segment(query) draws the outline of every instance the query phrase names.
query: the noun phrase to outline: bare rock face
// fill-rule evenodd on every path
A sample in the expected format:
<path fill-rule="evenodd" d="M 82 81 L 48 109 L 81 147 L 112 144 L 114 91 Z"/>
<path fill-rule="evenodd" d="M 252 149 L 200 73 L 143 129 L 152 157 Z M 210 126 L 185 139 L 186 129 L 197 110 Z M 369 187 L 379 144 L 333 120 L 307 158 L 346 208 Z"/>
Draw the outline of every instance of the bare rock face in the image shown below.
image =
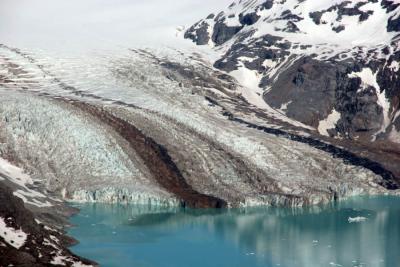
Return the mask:
<path fill-rule="evenodd" d="M 222 21 L 218 21 L 214 26 L 214 32 L 213 30 L 212 40 L 215 44 L 220 45 L 224 43 L 229 40 L 243 28 L 242 26 L 228 26 Z"/>
<path fill-rule="evenodd" d="M 271 86 L 271 88 L 264 96 L 265 101 L 273 107 L 279 109 L 285 103 L 289 102 L 288 99 L 292 100 L 287 106 L 286 113 L 288 116 L 313 127 L 318 127 L 318 123 L 325 118 L 328 114 L 324 114 L 324 111 L 331 111 L 335 104 L 335 91 L 337 87 L 337 68 L 330 63 L 320 62 L 309 57 L 300 59 L 279 75 L 279 77 Z M 322 77 L 321 72 L 325 74 Z"/>
<path fill-rule="evenodd" d="M 191 28 L 191 30 L 186 31 L 184 37 L 188 39 L 192 39 L 197 45 L 205 45 L 209 43 L 210 39 L 210 37 L 207 29 L 207 25 L 205 22 L 201 22 L 201 23 L 194 25 Z"/>
<path fill-rule="evenodd" d="M 374 0 L 354 2 L 350 1 L 341 1 L 333 3 L 310 0 L 302 1 L 263 1 L 236 1 L 213 20 L 201 20 L 197 25 L 203 24 L 210 31 L 211 45 L 224 47 L 225 54 L 215 62 L 214 66 L 229 73 L 237 73 L 243 70 L 250 70 L 259 77 L 258 86 L 263 92 L 262 98 L 268 105 L 295 120 L 316 128 L 321 134 L 353 139 L 374 140 L 382 139 L 399 140 L 395 125 L 399 112 L 399 82 L 400 78 L 399 57 L 400 5 L 394 1 Z M 217 38 L 223 29 L 237 24 L 234 31 L 222 31 L 221 37 Z M 329 115 L 333 113 L 338 114 L 334 120 Z M 194 32 L 189 28 L 188 34 Z"/>
<path fill-rule="evenodd" d="M 247 25 L 247 26 L 255 24 L 260 18 L 260 16 L 258 16 L 256 12 L 252 12 L 254 13 L 249 13 L 244 15 L 242 14 L 243 13 L 239 14 L 239 22 L 243 25 Z"/>

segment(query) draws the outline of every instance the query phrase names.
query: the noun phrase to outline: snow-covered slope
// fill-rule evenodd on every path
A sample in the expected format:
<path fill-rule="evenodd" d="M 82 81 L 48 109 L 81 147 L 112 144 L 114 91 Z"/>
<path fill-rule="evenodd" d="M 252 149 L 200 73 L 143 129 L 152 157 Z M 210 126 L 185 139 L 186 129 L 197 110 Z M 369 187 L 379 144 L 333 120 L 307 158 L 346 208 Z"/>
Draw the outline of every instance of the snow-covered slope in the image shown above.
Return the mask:
<path fill-rule="evenodd" d="M 366 140 L 384 139 L 398 142 L 400 127 L 399 110 L 400 88 L 400 71 L 398 67 L 400 58 L 400 5 L 399 1 L 383 0 L 346 1 L 342 0 L 237 0 L 225 10 L 217 14 L 211 14 L 205 19 L 198 22 L 185 32 L 185 37 L 191 39 L 199 45 L 207 45 L 220 52 L 222 56 L 215 62 L 214 66 L 233 75 L 248 88 L 242 95 L 251 103 L 265 109 L 272 108 L 293 119 L 315 128 L 323 135 Z"/>

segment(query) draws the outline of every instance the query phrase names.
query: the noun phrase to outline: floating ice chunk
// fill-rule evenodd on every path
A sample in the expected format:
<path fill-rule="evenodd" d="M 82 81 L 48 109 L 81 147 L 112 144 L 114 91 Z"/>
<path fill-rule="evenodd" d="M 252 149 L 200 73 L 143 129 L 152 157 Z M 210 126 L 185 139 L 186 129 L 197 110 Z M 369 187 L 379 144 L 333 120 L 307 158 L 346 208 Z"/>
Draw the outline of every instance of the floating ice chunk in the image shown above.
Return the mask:
<path fill-rule="evenodd" d="M 365 217 L 349 217 L 348 220 L 349 223 L 353 223 L 362 222 L 366 221 L 368 219 Z"/>
<path fill-rule="evenodd" d="M 10 245 L 18 249 L 24 245 L 26 241 L 27 237 L 27 234 L 20 229 L 16 229 L 7 226 L 3 218 L 0 217 L 0 235 L 4 240 L 6 242 Z"/>

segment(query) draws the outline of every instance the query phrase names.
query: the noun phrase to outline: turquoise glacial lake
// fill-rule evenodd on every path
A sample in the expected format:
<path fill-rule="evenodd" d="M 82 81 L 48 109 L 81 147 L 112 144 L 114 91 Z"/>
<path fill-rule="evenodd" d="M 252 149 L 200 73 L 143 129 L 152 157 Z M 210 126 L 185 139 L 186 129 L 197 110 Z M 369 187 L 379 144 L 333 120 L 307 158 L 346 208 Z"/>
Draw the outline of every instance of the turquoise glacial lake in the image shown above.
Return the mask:
<path fill-rule="evenodd" d="M 94 204 L 74 205 L 82 211 L 71 219 L 75 226 L 69 230 L 69 234 L 78 240 L 79 244 L 71 248 L 74 253 L 93 260 L 106 267 L 257 267 L 270 267 L 274 266 L 289 267 L 345 266 L 354 267 L 400 267 L 400 198 L 392 197 L 355 198 L 336 204 L 305 208 L 254 208 L 223 210 L 195 210 L 175 208 L 164 208 L 130 205 L 114 205 Z"/>

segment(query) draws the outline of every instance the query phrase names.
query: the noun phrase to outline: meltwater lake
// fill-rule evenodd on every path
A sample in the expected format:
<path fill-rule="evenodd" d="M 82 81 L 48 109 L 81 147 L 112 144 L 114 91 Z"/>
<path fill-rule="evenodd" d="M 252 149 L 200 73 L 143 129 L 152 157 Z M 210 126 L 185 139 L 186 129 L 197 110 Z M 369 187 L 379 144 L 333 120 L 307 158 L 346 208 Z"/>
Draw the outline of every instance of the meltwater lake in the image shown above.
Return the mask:
<path fill-rule="evenodd" d="M 400 197 L 357 197 L 335 204 L 305 208 L 254 208 L 223 210 L 198 210 L 152 207 L 132 205 L 113 205 L 95 204 L 73 205 L 81 209 L 80 213 L 72 218 L 72 223 L 76 226 L 69 230 L 69 234 L 78 240 L 79 244 L 71 248 L 74 253 L 93 260 L 106 267 L 232 267 L 269 267 L 276 266 L 287 267 L 348 266 L 395 267 L 400 266 Z"/>

